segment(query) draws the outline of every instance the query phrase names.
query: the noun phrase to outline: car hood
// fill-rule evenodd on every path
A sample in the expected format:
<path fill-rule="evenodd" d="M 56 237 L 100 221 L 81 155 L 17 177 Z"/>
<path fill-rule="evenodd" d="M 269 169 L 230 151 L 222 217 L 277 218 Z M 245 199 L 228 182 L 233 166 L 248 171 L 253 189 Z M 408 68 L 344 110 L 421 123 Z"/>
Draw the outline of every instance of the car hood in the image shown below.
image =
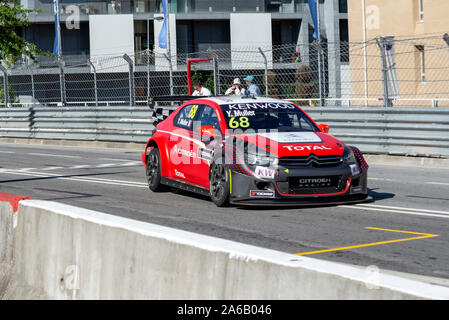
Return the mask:
<path fill-rule="evenodd" d="M 265 149 L 277 157 L 302 156 L 307 156 L 311 154 L 314 154 L 318 156 L 333 155 L 343 155 L 344 149 L 344 144 L 334 137 L 332 135 L 319 132 L 268 132 L 266 133 L 238 134 L 233 136 L 253 144 L 254 150 L 257 150 L 256 147 Z"/>

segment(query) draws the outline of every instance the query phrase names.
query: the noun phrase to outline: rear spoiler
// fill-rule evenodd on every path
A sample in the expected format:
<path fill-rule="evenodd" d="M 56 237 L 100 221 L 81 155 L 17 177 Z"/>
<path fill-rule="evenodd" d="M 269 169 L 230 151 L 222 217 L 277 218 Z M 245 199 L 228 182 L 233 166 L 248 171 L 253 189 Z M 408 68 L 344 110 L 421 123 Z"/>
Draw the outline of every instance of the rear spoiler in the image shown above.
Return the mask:
<path fill-rule="evenodd" d="M 195 99 L 200 98 L 197 96 L 191 96 L 181 95 L 179 96 L 164 96 L 150 97 L 148 100 L 148 104 L 151 108 L 152 107 L 156 106 L 158 103 L 163 102 L 171 102 L 169 103 L 178 102 L 184 102 Z"/>
<path fill-rule="evenodd" d="M 152 117 L 153 121 L 153 125 L 155 126 L 166 119 L 171 113 L 179 107 L 179 105 L 187 101 L 200 98 L 196 96 L 188 96 L 182 95 L 184 96 L 165 96 L 153 97 L 148 99 L 148 103 L 149 107 L 153 110 Z M 171 105 L 158 105 L 161 103 L 171 103 Z"/>

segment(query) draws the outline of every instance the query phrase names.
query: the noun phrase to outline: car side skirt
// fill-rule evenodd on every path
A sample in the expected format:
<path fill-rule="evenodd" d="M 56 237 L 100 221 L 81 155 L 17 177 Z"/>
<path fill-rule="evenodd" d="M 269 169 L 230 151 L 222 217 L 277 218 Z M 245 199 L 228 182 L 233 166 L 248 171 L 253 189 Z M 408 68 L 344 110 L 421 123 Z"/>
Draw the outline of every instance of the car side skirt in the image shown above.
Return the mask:
<path fill-rule="evenodd" d="M 170 187 L 171 187 L 191 192 L 199 194 L 210 197 L 210 194 L 208 189 L 195 185 L 190 184 L 172 179 L 164 177 L 161 177 L 161 183 Z"/>

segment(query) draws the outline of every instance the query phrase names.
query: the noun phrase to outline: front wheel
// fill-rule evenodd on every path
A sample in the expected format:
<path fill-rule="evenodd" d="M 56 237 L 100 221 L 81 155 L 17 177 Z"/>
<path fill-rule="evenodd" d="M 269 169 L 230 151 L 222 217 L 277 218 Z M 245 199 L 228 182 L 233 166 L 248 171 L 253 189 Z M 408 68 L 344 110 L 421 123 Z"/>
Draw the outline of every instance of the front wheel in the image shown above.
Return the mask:
<path fill-rule="evenodd" d="M 210 195 L 212 200 L 216 206 L 221 207 L 228 206 L 230 197 L 230 174 L 223 165 L 213 163 L 210 169 L 209 179 L 210 191 Z"/>

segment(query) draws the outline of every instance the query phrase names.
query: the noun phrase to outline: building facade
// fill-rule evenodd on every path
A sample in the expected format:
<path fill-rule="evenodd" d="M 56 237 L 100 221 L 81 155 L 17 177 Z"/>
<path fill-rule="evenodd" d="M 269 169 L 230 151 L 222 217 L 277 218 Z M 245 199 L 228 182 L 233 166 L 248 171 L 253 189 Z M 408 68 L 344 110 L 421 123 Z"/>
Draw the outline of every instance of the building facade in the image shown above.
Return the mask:
<path fill-rule="evenodd" d="M 229 48 L 232 44 L 231 29 L 238 30 L 239 34 L 251 44 L 252 35 L 249 31 L 251 26 L 245 24 L 245 20 L 231 18 L 243 14 L 251 14 L 255 16 L 248 21 L 257 21 L 257 16 L 268 15 L 270 19 L 263 22 L 270 25 L 263 30 L 271 30 L 265 39 L 269 44 L 276 45 L 311 42 L 313 30 L 307 0 L 169 0 L 170 19 L 175 20 L 175 30 L 171 30 L 175 39 L 176 52 L 194 52 L 209 49 Z M 116 15 L 132 15 L 135 52 L 154 48 L 156 35 L 155 19 L 162 11 L 162 4 L 160 0 L 60 0 L 60 11 L 62 50 L 64 56 L 90 54 L 92 40 L 89 36 L 97 34 L 90 22 L 91 15 L 104 15 L 112 17 Z M 33 25 L 23 30 L 23 35 L 27 40 L 36 44 L 44 51 L 52 51 L 54 38 L 53 0 L 21 0 L 21 4 L 30 9 L 40 9 L 38 13 L 30 16 Z M 330 41 L 339 41 L 341 36 L 347 37 L 347 0 L 320 0 L 322 20 L 322 35 Z M 111 34 L 104 34 L 103 37 L 111 37 Z M 111 18 L 111 25 L 115 21 Z"/>
<path fill-rule="evenodd" d="M 449 41 L 444 39 L 444 34 L 449 32 L 449 0 L 396 0 L 392 1 L 378 0 L 348 0 L 349 41 L 355 43 L 367 43 L 351 51 L 351 96 L 365 99 L 365 103 L 372 104 L 375 99 L 384 95 L 386 89 L 397 105 L 428 105 L 438 102 L 441 106 L 449 103 L 444 100 L 449 98 L 446 88 L 449 81 Z M 387 75 L 382 73 L 381 48 L 379 42 L 382 36 L 387 46 L 385 65 L 388 70 Z M 385 90 L 382 79 L 387 76 L 388 86 Z"/>

